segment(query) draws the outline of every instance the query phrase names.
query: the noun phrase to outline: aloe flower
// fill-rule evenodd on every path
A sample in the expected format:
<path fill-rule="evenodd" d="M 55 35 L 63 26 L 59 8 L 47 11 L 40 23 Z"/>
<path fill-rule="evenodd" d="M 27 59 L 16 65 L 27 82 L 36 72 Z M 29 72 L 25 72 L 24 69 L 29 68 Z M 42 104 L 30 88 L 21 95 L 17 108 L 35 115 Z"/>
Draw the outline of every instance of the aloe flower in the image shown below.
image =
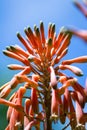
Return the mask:
<path fill-rule="evenodd" d="M 82 39 L 86 42 L 87 42 L 87 30 L 86 29 L 82 29 L 70 28 L 70 27 L 66 29 L 74 35 Z M 87 19 L 87 0 L 81 0 L 84 2 L 77 1 L 79 0 L 75 0 L 73 1 L 74 5 L 78 8 L 76 9 L 79 9 L 82 13 Z M 84 58 L 85 58 L 85 57 L 84 56 Z M 84 61 L 85 61 L 85 60 L 84 59 Z"/>
<path fill-rule="evenodd" d="M 74 3 L 76 7 L 84 14 L 85 17 L 87 17 L 87 8 L 86 7 L 87 6 L 87 1 L 86 0 L 83 0 L 83 2 L 84 4 L 81 4 L 79 1 L 76 0 L 74 0 Z M 85 5 L 85 6 L 84 6 Z"/>
<path fill-rule="evenodd" d="M 69 31 L 74 35 L 80 38 L 86 42 L 87 42 L 87 30 L 83 29 L 80 29 L 68 28 L 68 32 Z M 84 59 L 84 63 L 86 59 L 85 58 L 87 57 L 84 57 L 83 61 Z"/>
<path fill-rule="evenodd" d="M 0 87 L 0 104 L 3 104 L 9 106 L 7 113 L 7 118 L 9 122 L 8 126 L 7 126 L 6 130 L 14 130 L 12 129 L 19 130 L 17 129 L 24 130 L 31 130 L 33 126 L 34 127 L 38 130 L 40 129 L 40 124 L 42 121 L 43 125 L 43 129 L 46 130 L 52 130 L 52 122 L 53 122 L 57 123 L 58 119 L 63 125 L 66 121 L 66 116 L 70 121 L 70 125 L 72 130 L 76 128 L 79 124 L 85 125 L 86 120 L 87 118 L 87 114 L 83 112 L 83 109 L 87 100 L 87 85 L 86 83 L 86 88 L 83 87 L 78 83 L 77 76 L 82 76 L 83 74 L 82 70 L 79 68 L 70 64 L 77 63 L 83 63 L 87 62 L 87 56 L 82 56 L 67 60 L 62 61 L 62 59 L 68 52 L 68 47 L 69 47 L 72 35 L 65 27 L 61 28 L 58 35 L 56 35 L 55 28 L 55 24 L 50 23 L 48 27 L 48 33 L 46 38 L 45 34 L 44 25 L 42 21 L 40 23 L 40 27 L 38 28 L 35 24 L 34 29 L 34 31 L 29 27 L 24 30 L 26 37 L 25 39 L 20 33 L 17 33 L 17 36 L 20 42 L 24 45 L 24 49 L 18 45 L 12 45 L 7 47 L 3 52 L 5 55 L 11 58 L 18 60 L 20 64 L 12 64 L 8 65 L 8 68 L 12 70 L 20 70 L 20 72 L 14 75 L 12 79 L 7 83 L 4 85 Z M 9 100 L 8 101 L 5 99 L 10 93 L 15 87 L 17 91 L 13 93 Z M 63 70 L 71 71 L 76 77 L 69 76 L 65 73 L 63 73 Z M 73 103 L 74 101 L 76 104 L 76 109 Z M 79 116 L 78 113 L 78 107 L 79 109 Z M 83 117 L 85 117 L 84 120 L 83 119 L 82 121 Z M 21 88 L 19 84 L 21 84 Z M 71 88 L 73 89 L 68 89 Z"/>

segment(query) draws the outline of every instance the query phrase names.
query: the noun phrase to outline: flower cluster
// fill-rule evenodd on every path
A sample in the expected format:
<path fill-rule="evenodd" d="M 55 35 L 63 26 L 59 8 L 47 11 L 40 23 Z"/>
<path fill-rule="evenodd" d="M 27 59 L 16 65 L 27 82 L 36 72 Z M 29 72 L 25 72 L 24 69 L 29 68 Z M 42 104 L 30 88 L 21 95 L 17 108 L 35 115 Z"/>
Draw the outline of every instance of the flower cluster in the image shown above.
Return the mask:
<path fill-rule="evenodd" d="M 26 34 L 26 38 L 22 37 L 21 34 L 17 33 L 17 36 L 20 42 L 24 45 L 25 49 L 22 49 L 20 46 L 16 45 L 12 45 L 6 48 L 7 49 L 2 52 L 8 57 L 13 58 L 21 62 L 22 63 L 21 65 L 15 64 L 8 65 L 8 68 L 12 70 L 20 70 L 20 72 L 13 77 L 9 82 L 4 85 L 0 87 L 0 104 L 4 104 L 8 106 L 7 117 L 7 118 L 9 122 L 7 128 L 6 126 L 6 130 L 19 130 L 17 129 L 29 130 L 33 127 L 34 127 L 38 130 L 40 129 L 40 124 L 42 121 L 44 129 L 45 130 L 52 130 L 52 123 L 54 120 L 55 124 L 59 119 L 62 124 L 66 123 L 65 122 L 67 117 L 70 121 L 70 125 L 72 130 L 78 128 L 81 124 L 81 127 L 84 127 L 85 123 L 87 120 L 87 113 L 84 113 L 83 109 L 87 100 L 87 82 L 85 88 L 80 85 L 77 80 L 77 78 L 70 76 L 72 75 L 67 76 L 67 74 L 62 72 L 64 71 L 62 70 L 68 70 L 75 74 L 77 76 L 82 76 L 83 74 L 82 70 L 79 68 L 70 64 L 77 63 L 83 63 L 87 62 L 87 56 L 82 56 L 67 60 L 61 61 L 62 58 L 67 54 L 69 45 L 70 45 L 70 42 L 72 35 L 69 31 L 64 28 L 61 29 L 58 35 L 56 35 L 55 30 L 55 24 L 50 24 L 49 23 L 47 39 L 45 36 L 44 26 L 42 20 L 40 23 L 40 27 L 39 28 L 35 25 L 34 27 L 34 31 L 29 27 L 24 30 L 25 34 Z M 15 91 L 12 95 L 9 100 L 4 99 L 9 95 L 12 90 L 16 88 L 17 86 L 17 91 Z M 74 101 L 76 105 L 75 107 L 74 105 Z M 21 84 L 20 88 L 19 84 Z M 29 94 L 31 91 L 31 95 Z"/>

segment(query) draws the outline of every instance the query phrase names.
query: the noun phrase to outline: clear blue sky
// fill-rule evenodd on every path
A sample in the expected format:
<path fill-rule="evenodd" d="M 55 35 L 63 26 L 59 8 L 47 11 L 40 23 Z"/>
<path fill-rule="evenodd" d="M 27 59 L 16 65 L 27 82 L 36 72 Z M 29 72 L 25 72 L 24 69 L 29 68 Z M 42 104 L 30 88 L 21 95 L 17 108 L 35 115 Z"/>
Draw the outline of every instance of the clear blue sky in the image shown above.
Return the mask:
<path fill-rule="evenodd" d="M 42 0 L 44 1 L 39 0 L 35 1 L 36 0 L 0 0 L 0 85 L 10 80 L 13 74 L 13 72 L 8 70 L 6 66 L 11 63 L 15 63 L 13 62 L 15 61 L 7 57 L 2 54 L 2 50 L 4 50 L 6 46 L 16 44 L 20 44 L 16 36 L 16 32 L 20 31 L 19 32 L 23 35 L 24 35 L 24 28 L 28 26 L 31 26 L 32 29 L 35 23 L 36 24 L 39 26 L 39 23 L 41 19 L 44 23 L 45 29 L 45 33 L 47 33 L 47 30 L 49 22 L 55 23 L 56 25 L 56 30 L 57 34 L 61 26 L 72 26 L 76 27 L 80 29 L 87 29 L 87 20 L 77 8 L 73 5 L 72 0 Z M 76 37 L 73 37 L 71 41 L 71 43 L 69 53 L 66 58 L 72 58 L 77 56 L 86 55 L 87 53 L 87 44 L 85 44 L 85 42 L 80 39 Z M 84 85 L 85 80 L 87 73 L 87 64 L 80 66 L 84 72 L 84 76 L 80 80 L 82 85 Z M 1 115 L 0 117 L 1 119 Z"/>

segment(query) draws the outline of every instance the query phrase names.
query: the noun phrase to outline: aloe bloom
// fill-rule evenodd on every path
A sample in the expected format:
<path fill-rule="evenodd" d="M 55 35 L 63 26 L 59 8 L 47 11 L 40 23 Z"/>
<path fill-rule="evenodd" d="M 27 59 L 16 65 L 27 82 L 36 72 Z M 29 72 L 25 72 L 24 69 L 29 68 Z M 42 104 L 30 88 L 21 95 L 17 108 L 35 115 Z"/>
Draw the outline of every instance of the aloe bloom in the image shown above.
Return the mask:
<path fill-rule="evenodd" d="M 82 39 L 86 42 L 87 42 L 87 29 L 81 29 L 71 28 L 66 29 L 74 35 Z M 75 6 L 76 6 L 79 11 L 80 9 L 80 11 L 87 19 L 87 0 L 81 0 L 84 2 L 77 1 L 79 0 L 74 0 L 74 2 L 73 2 Z M 85 58 L 85 57 L 84 56 L 84 58 Z"/>
<path fill-rule="evenodd" d="M 84 125 L 85 126 L 86 119 L 87 119 L 86 115 L 87 115 L 83 110 L 84 106 L 87 101 L 87 84 L 85 88 L 83 87 L 78 83 L 77 76 L 82 76 L 83 74 L 82 70 L 79 68 L 73 65 L 73 63 L 82 63 L 87 62 L 87 56 L 74 57 L 73 59 L 66 60 L 62 61 L 62 59 L 68 52 L 68 48 L 70 44 L 72 33 L 71 33 L 64 28 L 60 30 L 58 35 L 56 35 L 55 28 L 55 24 L 50 23 L 48 27 L 48 32 L 47 36 L 45 36 L 44 25 L 42 21 L 40 23 L 40 27 L 38 28 L 35 24 L 34 29 L 34 31 L 29 27 L 24 30 L 26 37 L 25 39 L 20 33 L 17 33 L 17 36 L 20 42 L 24 45 L 24 49 L 18 45 L 12 45 L 6 48 L 3 52 L 5 55 L 11 58 L 18 60 L 21 65 L 19 64 L 14 64 L 8 65 L 8 68 L 12 70 L 20 70 L 20 72 L 13 76 L 13 77 L 9 82 L 4 85 L 0 87 L 0 104 L 3 104 L 9 106 L 7 113 L 7 118 L 9 122 L 7 128 L 6 126 L 6 130 L 31 130 L 33 126 L 34 127 L 38 130 L 40 129 L 40 123 L 43 123 L 43 129 L 46 130 L 52 130 L 52 122 L 53 122 L 57 123 L 58 119 L 63 125 L 66 121 L 66 117 L 69 119 L 71 128 L 73 130 L 80 124 Z M 63 70 L 71 71 L 76 77 L 72 77 L 71 75 L 67 75 L 66 73 L 63 73 Z M 13 93 L 9 100 L 4 99 L 15 89 L 16 87 L 17 91 Z M 73 104 L 74 101 L 76 105 L 76 108 Z"/>
<path fill-rule="evenodd" d="M 78 29 L 70 28 L 67 30 L 69 31 L 74 35 L 80 38 L 86 42 L 87 42 L 87 30 L 82 29 Z M 84 62 L 85 62 L 84 58 L 86 57 L 83 58 Z"/>
<path fill-rule="evenodd" d="M 86 5 L 87 7 L 87 1 L 85 0 L 83 0 L 83 3 L 85 4 L 83 4 L 76 0 L 74 0 L 74 3 L 77 8 L 82 12 L 85 17 L 87 17 L 87 10 Z"/>

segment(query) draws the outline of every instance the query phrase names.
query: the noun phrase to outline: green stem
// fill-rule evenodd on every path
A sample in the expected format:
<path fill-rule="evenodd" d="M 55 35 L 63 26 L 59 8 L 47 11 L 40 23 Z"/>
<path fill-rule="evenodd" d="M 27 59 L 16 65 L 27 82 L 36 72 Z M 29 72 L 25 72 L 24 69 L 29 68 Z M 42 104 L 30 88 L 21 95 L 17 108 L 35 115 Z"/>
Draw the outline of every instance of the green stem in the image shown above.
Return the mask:
<path fill-rule="evenodd" d="M 45 105 L 46 109 L 45 110 L 46 114 L 46 118 L 45 127 L 46 129 L 43 130 L 52 130 L 52 121 L 50 120 L 51 112 L 51 95 L 49 91 L 47 92 L 46 90 L 45 95 Z"/>

